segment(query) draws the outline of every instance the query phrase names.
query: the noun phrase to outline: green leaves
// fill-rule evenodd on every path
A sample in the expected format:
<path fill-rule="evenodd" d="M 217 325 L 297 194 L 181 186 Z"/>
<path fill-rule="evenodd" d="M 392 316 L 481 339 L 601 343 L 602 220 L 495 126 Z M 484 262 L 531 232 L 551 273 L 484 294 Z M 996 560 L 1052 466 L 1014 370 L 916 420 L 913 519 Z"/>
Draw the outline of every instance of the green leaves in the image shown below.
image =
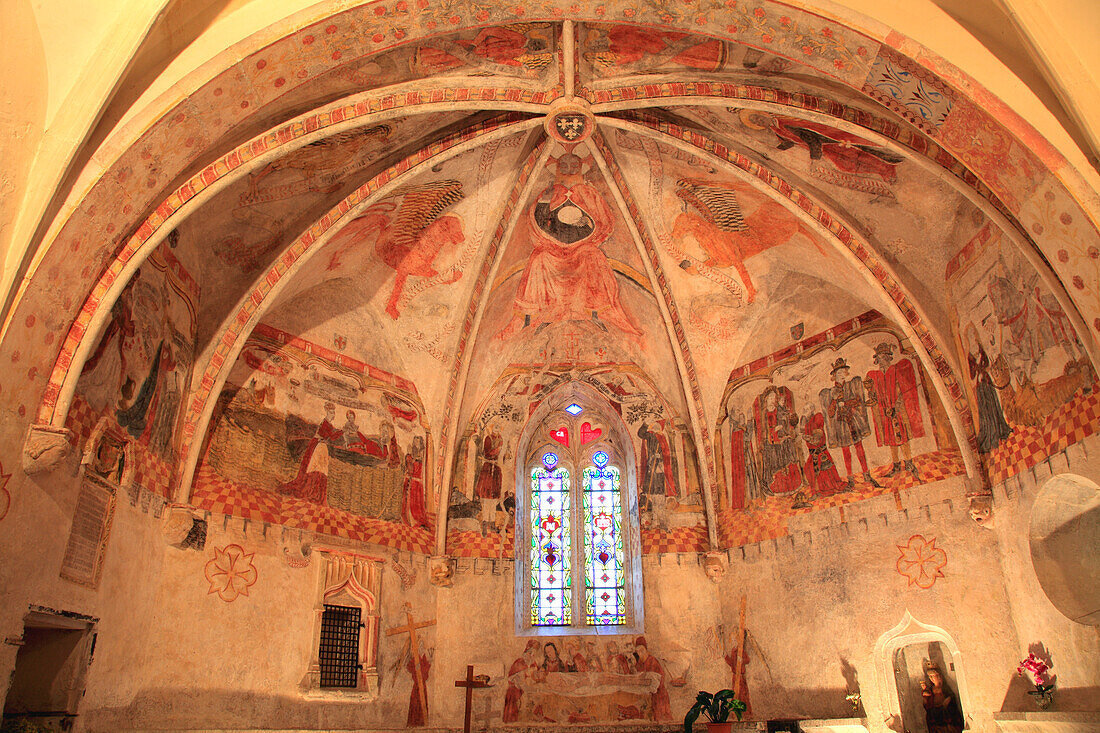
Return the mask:
<path fill-rule="evenodd" d="M 701 715 L 705 715 L 708 721 L 717 723 L 726 722 L 731 712 L 735 714 L 738 721 L 742 720 L 742 715 L 746 708 L 746 704 L 736 698 L 733 690 L 725 689 L 713 694 L 705 691 L 698 692 L 695 703 L 685 716 L 684 725 L 684 733 L 691 733 L 693 725 Z"/>

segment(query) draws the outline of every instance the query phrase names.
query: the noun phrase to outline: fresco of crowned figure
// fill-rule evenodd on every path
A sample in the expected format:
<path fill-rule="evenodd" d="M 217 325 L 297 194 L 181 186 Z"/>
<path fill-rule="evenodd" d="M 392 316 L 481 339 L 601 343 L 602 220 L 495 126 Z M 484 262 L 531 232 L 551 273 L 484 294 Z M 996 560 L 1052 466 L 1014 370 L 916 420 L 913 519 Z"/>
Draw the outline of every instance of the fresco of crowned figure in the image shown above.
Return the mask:
<path fill-rule="evenodd" d="M 794 406 L 793 394 L 789 388 L 774 385 L 767 388 L 754 402 L 754 415 L 756 430 L 757 461 L 760 467 L 761 485 L 766 495 L 785 495 L 794 492 L 803 482 L 798 430 L 799 422 Z"/>

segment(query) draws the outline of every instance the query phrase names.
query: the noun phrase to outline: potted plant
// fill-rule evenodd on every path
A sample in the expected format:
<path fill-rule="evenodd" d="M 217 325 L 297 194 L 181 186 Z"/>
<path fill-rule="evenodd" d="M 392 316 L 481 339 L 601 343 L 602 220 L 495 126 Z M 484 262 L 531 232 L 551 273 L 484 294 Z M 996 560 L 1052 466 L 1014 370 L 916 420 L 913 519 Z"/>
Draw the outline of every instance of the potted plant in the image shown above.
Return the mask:
<path fill-rule="evenodd" d="M 1048 710 L 1054 702 L 1053 690 L 1055 686 L 1054 679 L 1049 675 L 1050 667 L 1045 660 L 1034 652 L 1030 652 L 1027 658 L 1021 662 L 1017 669 L 1017 673 L 1021 676 L 1027 676 L 1033 683 L 1036 689 L 1027 691 L 1035 700 L 1038 707 L 1042 710 Z"/>
<path fill-rule="evenodd" d="M 729 733 L 732 729 L 732 724 L 727 722 L 731 711 L 735 714 L 738 721 L 742 720 L 742 715 L 746 708 L 746 704 L 736 698 L 733 690 L 725 689 L 713 694 L 705 691 L 698 692 L 695 703 L 685 716 L 684 723 L 684 733 L 691 733 L 694 723 L 701 715 L 705 715 L 709 722 L 707 724 L 709 733 Z"/>

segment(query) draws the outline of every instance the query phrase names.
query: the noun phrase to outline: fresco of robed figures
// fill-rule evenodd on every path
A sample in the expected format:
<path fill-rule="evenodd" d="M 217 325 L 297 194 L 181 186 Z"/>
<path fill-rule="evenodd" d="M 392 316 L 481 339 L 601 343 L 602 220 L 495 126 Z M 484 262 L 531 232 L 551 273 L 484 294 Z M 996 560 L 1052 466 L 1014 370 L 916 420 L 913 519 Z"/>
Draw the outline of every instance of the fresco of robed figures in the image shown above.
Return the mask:
<path fill-rule="evenodd" d="M 955 442 L 947 428 L 946 415 L 935 394 L 930 392 L 922 367 L 904 337 L 873 310 L 806 339 L 785 350 L 734 370 L 726 389 L 715 436 L 719 467 L 720 532 L 726 545 L 741 544 L 783 534 L 782 519 L 792 513 L 857 501 L 890 490 L 934 482 L 963 471 Z"/>
<path fill-rule="evenodd" d="M 645 636 L 630 637 L 555 637 L 551 639 L 530 639 L 508 668 L 501 719 L 503 723 L 534 723 L 585 724 L 640 720 L 669 721 L 673 719 L 670 690 L 686 685 L 687 665 L 681 660 L 666 660 L 650 649 Z"/>
<path fill-rule="evenodd" d="M 958 346 L 967 375 L 967 393 L 978 428 L 978 449 L 996 481 L 1043 459 L 1047 455 L 1024 450 L 1023 465 L 1007 466 L 1008 456 L 1022 446 L 1039 443 L 1034 437 L 1054 433 L 1054 419 L 1072 423 L 1095 392 L 1096 375 L 1066 313 L 1037 273 L 991 223 L 985 226 L 947 266 L 948 295 Z"/>
<path fill-rule="evenodd" d="M 253 332 L 232 371 L 220 398 L 206 456 L 196 479 L 196 503 L 209 502 L 218 489 L 228 484 L 235 491 L 266 495 L 266 505 L 279 513 L 282 518 L 315 519 L 321 507 L 330 507 L 358 517 L 374 518 L 423 530 L 424 539 L 433 522 L 427 477 L 431 464 L 427 425 L 415 387 L 408 381 L 261 323 Z M 319 525 L 315 530 L 333 532 L 332 526 Z M 349 518 L 350 534 L 355 534 L 356 521 Z"/>
<path fill-rule="evenodd" d="M 696 446 L 686 423 L 640 368 L 632 364 L 604 364 L 580 370 L 542 365 L 512 365 L 504 371 L 480 406 L 471 414 L 457 446 L 450 496 L 448 552 L 462 556 L 494 555 L 512 551 L 515 501 L 515 464 L 519 438 L 529 415 L 557 386 L 575 380 L 591 386 L 604 396 L 625 424 L 632 441 L 637 467 L 637 491 L 641 522 L 643 553 L 670 551 L 692 551 L 707 542 Z M 563 434 L 558 440 L 576 441 L 577 435 Z M 570 416 L 562 415 L 563 427 Z M 589 427 L 600 430 L 598 422 Z"/>
<path fill-rule="evenodd" d="M 102 417 L 108 417 L 112 438 L 136 444 L 138 453 L 137 482 L 146 488 L 167 496 L 170 477 L 177 458 L 174 437 L 183 397 L 187 392 L 194 355 L 195 315 L 200 289 L 186 268 L 174 257 L 167 242 L 160 245 L 124 288 L 111 310 L 111 315 L 82 370 L 68 422 L 80 440 L 85 440 Z"/>

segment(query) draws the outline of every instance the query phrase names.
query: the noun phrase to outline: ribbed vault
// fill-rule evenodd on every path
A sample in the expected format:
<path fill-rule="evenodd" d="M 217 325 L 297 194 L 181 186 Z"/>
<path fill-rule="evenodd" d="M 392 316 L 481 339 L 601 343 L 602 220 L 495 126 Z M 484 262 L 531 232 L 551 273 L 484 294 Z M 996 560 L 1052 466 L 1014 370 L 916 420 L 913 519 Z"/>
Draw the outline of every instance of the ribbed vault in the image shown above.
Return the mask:
<path fill-rule="evenodd" d="M 243 54 L 123 145 L 56 232 L 18 308 L 53 306 L 52 324 L 68 338 L 37 347 L 55 361 L 37 421 L 75 429 L 113 413 L 136 441 L 148 440 L 145 423 L 125 425 L 137 405 L 156 412 L 156 374 L 171 369 L 177 407 L 150 454 L 167 475 L 162 488 L 174 501 L 210 502 L 214 484 L 278 494 L 301 476 L 257 465 L 226 478 L 227 425 L 287 431 L 278 461 L 308 464 L 310 431 L 330 405 L 348 413 L 344 444 L 363 447 L 350 464 L 376 467 L 400 454 L 426 488 L 427 506 L 383 519 L 406 529 L 376 535 L 403 547 L 442 554 L 456 549 L 445 518 L 457 495 L 471 495 L 490 422 L 520 430 L 519 395 L 532 404 L 567 380 L 581 380 L 616 402 L 641 441 L 658 424 L 679 472 L 676 504 L 702 516 L 694 550 L 734 543 L 721 518 L 732 508 L 731 427 L 738 413 L 761 408 L 765 385 L 802 383 L 802 432 L 827 381 L 826 357 L 864 355 L 866 376 L 883 338 L 915 368 L 931 453 L 954 456 L 975 489 L 988 482 L 991 465 L 969 358 L 994 349 L 1022 386 L 1066 392 L 1092 384 L 1096 347 L 1089 323 L 1100 324 L 1094 227 L 1047 163 L 955 86 L 907 57 L 843 24 L 771 2 L 674 4 L 611 19 L 596 8 L 568 20 L 554 2 L 519 12 L 489 3 L 471 17 L 397 1 L 357 6 Z M 139 361 L 119 344 L 134 324 L 119 315 L 139 303 L 163 310 L 159 336 L 146 336 Z M 845 334 L 870 325 L 880 343 L 859 345 Z M 1022 337 L 1017 324 L 1025 300 L 1033 313 Z M 754 400 L 733 395 L 750 383 Z"/>

